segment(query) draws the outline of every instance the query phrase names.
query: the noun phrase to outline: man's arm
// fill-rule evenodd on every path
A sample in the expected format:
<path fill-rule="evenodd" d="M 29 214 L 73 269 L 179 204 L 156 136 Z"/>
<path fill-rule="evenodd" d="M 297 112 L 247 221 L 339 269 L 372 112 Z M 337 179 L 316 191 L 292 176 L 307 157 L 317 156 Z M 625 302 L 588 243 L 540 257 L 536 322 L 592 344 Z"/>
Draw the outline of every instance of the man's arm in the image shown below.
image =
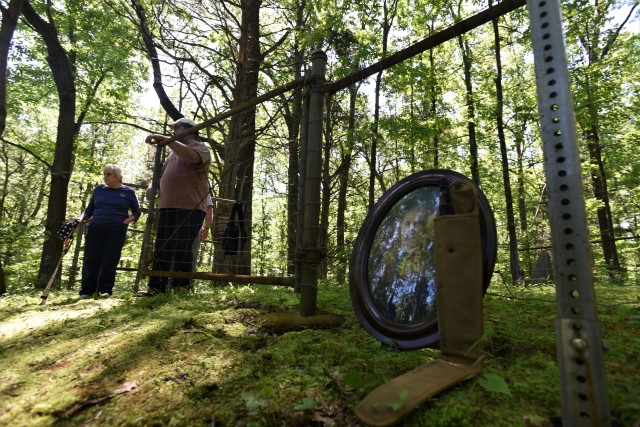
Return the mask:
<path fill-rule="evenodd" d="M 185 160 L 191 163 L 201 163 L 202 159 L 198 153 L 194 148 L 190 147 L 179 141 L 174 141 L 168 144 L 168 146 L 176 155 Z M 171 137 L 165 135 L 159 134 L 151 134 L 146 137 L 145 142 L 148 144 L 154 144 L 165 145 L 162 143 Z"/>
<path fill-rule="evenodd" d="M 207 208 L 203 227 L 200 232 L 200 241 L 205 240 L 208 236 L 209 230 L 212 222 L 213 216 L 213 206 L 208 204 Z"/>
<path fill-rule="evenodd" d="M 186 145 L 179 141 L 174 141 L 167 145 L 176 155 L 187 161 L 191 163 L 197 164 L 203 162 L 198 152 L 193 148 Z"/>

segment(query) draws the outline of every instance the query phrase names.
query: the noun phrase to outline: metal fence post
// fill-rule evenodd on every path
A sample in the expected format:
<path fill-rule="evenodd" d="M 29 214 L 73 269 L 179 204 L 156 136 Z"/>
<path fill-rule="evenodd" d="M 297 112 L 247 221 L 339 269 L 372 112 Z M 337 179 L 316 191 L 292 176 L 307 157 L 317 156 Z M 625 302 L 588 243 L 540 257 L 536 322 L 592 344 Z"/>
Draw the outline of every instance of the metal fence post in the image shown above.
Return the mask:
<path fill-rule="evenodd" d="M 300 287 L 302 279 L 301 267 L 303 242 L 304 222 L 304 210 L 306 175 L 307 148 L 308 136 L 309 112 L 309 96 L 307 82 L 303 87 L 303 102 L 300 132 L 299 153 L 299 175 L 298 190 L 297 211 L 296 234 L 295 269 L 295 292 L 300 294 Z M 305 82 L 309 81 L 310 76 L 308 69 L 305 73 Z"/>
<path fill-rule="evenodd" d="M 304 201 L 304 219 L 301 272 L 301 316 L 312 316 L 316 314 L 318 269 L 322 256 L 318 243 L 318 238 L 320 214 L 320 198 L 322 163 L 322 143 L 323 107 L 326 81 L 325 76 L 327 57 L 323 51 L 315 51 L 312 55 L 312 60 L 309 95 L 309 116 Z"/>

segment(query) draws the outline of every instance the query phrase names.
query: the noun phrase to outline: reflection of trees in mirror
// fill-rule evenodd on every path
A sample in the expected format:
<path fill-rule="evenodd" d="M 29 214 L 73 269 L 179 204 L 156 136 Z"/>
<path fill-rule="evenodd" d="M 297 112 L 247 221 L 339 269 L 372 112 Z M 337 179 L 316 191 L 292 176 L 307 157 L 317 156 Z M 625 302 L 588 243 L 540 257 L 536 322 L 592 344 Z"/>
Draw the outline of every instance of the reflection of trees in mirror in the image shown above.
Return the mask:
<path fill-rule="evenodd" d="M 437 213 L 440 191 L 438 186 L 425 186 L 408 193 L 391 208 L 376 231 L 369 256 L 368 271 L 370 290 L 375 305 L 385 319 L 396 323 L 407 324 L 419 324 L 435 314 L 435 274 L 433 266 L 433 219 Z"/>

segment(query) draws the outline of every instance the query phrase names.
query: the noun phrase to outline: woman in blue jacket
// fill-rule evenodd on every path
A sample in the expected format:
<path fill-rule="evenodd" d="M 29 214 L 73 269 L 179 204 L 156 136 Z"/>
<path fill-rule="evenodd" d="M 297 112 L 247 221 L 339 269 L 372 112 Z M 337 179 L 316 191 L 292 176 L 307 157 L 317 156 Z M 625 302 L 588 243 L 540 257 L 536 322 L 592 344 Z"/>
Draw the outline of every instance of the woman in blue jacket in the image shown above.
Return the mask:
<path fill-rule="evenodd" d="M 123 245 L 125 241 L 128 224 L 140 218 L 140 209 L 139 202 L 134 190 L 122 184 L 122 170 L 116 165 L 109 164 L 104 166 L 103 171 L 104 184 L 97 186 L 93 191 L 90 201 L 83 213 L 85 218 L 91 218 L 85 241 L 80 299 L 86 299 L 96 294 L 103 295 L 111 295 L 114 287 L 117 266 L 119 262 Z"/>

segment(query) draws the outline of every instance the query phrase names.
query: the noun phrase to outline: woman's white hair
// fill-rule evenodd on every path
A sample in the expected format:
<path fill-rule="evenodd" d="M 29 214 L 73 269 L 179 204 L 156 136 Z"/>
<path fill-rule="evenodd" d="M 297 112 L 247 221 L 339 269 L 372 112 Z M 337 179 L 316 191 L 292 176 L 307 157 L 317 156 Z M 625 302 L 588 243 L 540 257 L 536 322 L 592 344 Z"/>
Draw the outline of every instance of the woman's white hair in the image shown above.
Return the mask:
<path fill-rule="evenodd" d="M 116 177 L 121 183 L 123 179 L 122 175 L 122 171 L 120 167 L 116 165 L 112 164 L 108 164 L 103 167 L 103 173 L 108 172 L 112 172 L 115 177 Z"/>

